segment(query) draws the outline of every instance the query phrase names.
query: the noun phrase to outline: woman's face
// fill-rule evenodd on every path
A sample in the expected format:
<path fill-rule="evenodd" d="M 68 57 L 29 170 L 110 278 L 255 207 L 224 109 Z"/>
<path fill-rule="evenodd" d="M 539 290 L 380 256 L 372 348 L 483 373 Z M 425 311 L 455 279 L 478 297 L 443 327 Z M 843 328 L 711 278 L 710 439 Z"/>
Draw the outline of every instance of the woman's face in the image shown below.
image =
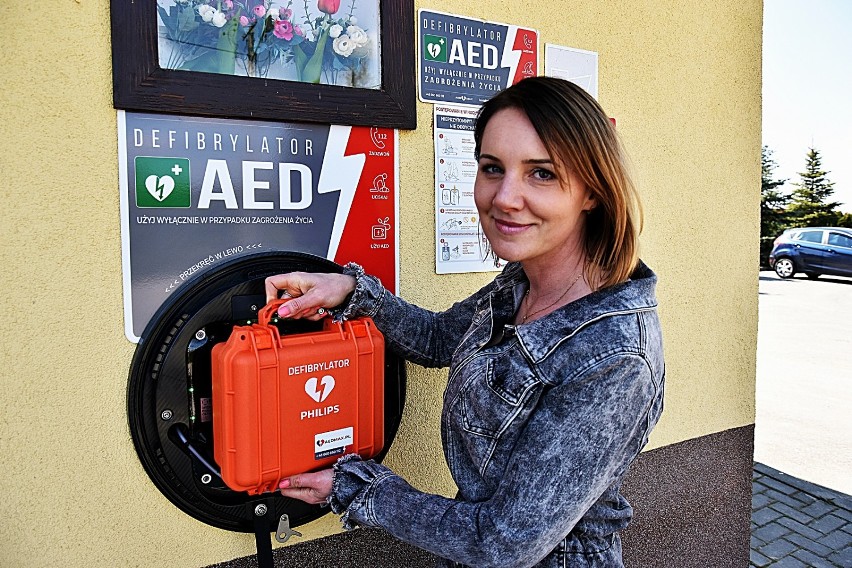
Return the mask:
<path fill-rule="evenodd" d="M 525 113 L 518 109 L 510 108 L 496 112 L 486 125 L 482 139 L 474 195 L 484 231 L 496 255 L 508 261 L 541 262 L 551 266 L 579 260 L 574 256 L 583 250 L 581 240 L 587 211 L 595 206 L 596 202 L 586 187 L 573 172 L 564 172 L 560 176 L 545 147 Z"/>

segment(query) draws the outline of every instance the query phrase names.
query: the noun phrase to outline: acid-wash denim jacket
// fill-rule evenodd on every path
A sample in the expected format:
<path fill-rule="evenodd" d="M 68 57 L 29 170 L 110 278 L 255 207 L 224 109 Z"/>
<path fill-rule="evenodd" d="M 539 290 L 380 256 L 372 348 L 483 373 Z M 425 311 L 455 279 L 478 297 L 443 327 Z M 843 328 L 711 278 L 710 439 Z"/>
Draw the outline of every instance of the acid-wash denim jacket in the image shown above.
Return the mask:
<path fill-rule="evenodd" d="M 451 367 L 443 402 L 441 431 L 446 460 L 459 492 L 454 499 L 420 492 L 383 465 L 348 455 L 337 463 L 329 503 L 348 529 L 359 525 L 383 528 L 397 538 L 442 557 L 441 566 L 502 567 L 622 567 L 619 533 L 629 522 L 633 510 L 619 491 L 625 472 L 645 444 L 662 411 L 664 375 L 663 346 L 654 290 L 657 276 L 641 262 L 627 282 L 597 291 L 527 324 L 513 325 L 512 320 L 529 283 L 520 265 L 512 262 L 494 281 L 444 312 L 436 313 L 405 303 L 352 263 L 344 271 L 357 277 L 357 287 L 349 304 L 334 312 L 337 319 L 371 316 L 391 347 L 408 360 L 427 367 Z"/>

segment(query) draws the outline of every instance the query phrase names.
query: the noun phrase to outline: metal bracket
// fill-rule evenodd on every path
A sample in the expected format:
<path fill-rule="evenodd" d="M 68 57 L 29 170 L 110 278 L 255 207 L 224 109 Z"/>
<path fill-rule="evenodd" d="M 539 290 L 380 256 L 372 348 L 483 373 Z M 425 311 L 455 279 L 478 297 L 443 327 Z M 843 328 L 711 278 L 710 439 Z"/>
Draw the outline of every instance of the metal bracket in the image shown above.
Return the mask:
<path fill-rule="evenodd" d="M 281 514 L 275 536 L 276 541 L 280 543 L 286 543 L 292 535 L 293 536 L 301 537 L 303 536 L 300 532 L 290 529 L 289 518 L 287 514 Z"/>

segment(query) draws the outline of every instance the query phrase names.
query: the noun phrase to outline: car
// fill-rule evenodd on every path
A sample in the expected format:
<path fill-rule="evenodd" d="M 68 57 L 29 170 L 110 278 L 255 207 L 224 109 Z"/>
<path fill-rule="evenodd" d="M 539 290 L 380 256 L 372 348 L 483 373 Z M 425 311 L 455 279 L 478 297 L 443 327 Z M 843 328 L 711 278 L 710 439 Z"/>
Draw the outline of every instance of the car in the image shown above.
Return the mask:
<path fill-rule="evenodd" d="M 797 272 L 803 272 L 808 278 L 815 279 L 824 274 L 829 275 L 852 276 L 852 229 L 829 227 L 805 227 L 788 229 L 775 239 L 769 258 L 769 263 L 779 277 L 786 279 L 793 277 Z"/>

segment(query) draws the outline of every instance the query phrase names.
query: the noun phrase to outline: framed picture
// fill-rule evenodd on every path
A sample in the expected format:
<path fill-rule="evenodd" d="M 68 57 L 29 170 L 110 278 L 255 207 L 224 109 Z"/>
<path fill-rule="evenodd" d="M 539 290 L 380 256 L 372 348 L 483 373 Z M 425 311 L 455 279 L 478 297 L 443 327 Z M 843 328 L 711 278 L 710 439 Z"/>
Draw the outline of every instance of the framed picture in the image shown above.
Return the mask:
<path fill-rule="evenodd" d="M 416 127 L 414 0 L 181 0 L 111 0 L 114 107 L 129 110 L 233 118 L 241 118 L 411 129 Z"/>

